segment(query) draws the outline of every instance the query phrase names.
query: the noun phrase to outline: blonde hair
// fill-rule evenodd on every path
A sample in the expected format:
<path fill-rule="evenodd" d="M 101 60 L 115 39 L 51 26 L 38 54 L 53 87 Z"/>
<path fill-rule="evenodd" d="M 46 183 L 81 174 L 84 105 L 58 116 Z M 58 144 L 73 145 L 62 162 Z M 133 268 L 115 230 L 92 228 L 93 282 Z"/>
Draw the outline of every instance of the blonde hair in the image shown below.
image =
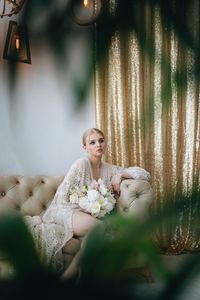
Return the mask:
<path fill-rule="evenodd" d="M 105 135 L 104 134 L 100 129 L 96 128 L 89 128 L 91 129 L 87 129 L 84 133 L 82 139 L 82 143 L 85 147 L 86 143 L 86 141 L 87 137 L 91 136 L 93 133 L 97 133 L 101 134 L 104 139 L 105 139 Z"/>

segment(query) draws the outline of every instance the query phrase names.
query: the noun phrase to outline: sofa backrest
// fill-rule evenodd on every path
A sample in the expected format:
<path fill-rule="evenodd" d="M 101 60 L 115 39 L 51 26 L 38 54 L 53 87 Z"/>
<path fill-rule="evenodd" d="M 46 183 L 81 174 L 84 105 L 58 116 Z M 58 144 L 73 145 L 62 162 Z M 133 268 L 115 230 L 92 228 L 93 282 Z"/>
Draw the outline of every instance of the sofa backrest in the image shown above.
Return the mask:
<path fill-rule="evenodd" d="M 48 207 L 53 199 L 58 187 L 63 180 L 65 176 L 57 176 L 59 177 L 51 176 L 37 175 L 33 176 L 9 175 L 7 176 L 0 176 L 0 211 L 7 209 L 12 209 L 17 210 L 24 215 L 31 216 L 42 214 Z M 117 201 L 117 210 L 123 214 L 128 216 L 132 216 L 142 218 L 148 216 L 149 207 L 153 199 L 153 191 L 149 182 L 142 180 L 127 179 L 122 181 L 120 188 L 121 191 L 120 196 Z"/>
<path fill-rule="evenodd" d="M 39 215 L 47 209 L 55 195 L 57 188 L 64 178 L 64 176 L 54 177 L 56 176 L 48 176 L 40 175 L 32 176 L 11 175 L 6 176 L 0 176 L 0 211 L 6 209 L 14 209 L 20 211 L 23 215 L 27 215 L 31 216 L 35 215 Z"/>

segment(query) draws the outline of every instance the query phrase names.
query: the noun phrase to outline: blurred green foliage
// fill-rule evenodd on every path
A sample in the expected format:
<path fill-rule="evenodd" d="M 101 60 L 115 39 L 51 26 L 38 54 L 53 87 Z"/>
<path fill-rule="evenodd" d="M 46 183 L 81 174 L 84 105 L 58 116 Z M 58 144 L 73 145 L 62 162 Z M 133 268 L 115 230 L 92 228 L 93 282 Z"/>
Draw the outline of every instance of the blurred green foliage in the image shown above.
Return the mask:
<path fill-rule="evenodd" d="M 6 254 L 14 268 L 14 272 L 12 276 L 0 280 L 0 299 L 42 299 L 46 298 L 51 299 L 76 299 L 81 298 L 93 299 L 95 294 L 95 299 L 109 298 L 122 299 L 179 299 L 180 295 L 187 289 L 189 283 L 199 274 L 200 256 L 199 252 L 191 254 L 185 262 L 176 270 L 172 272 L 164 262 L 161 257 L 161 250 L 154 241 L 154 234 L 158 227 L 169 221 L 178 222 L 178 215 L 183 209 L 188 200 L 192 201 L 193 205 L 199 201 L 199 191 L 195 191 L 190 197 L 182 198 L 180 202 L 172 203 L 165 206 L 157 213 L 152 213 L 148 219 L 142 222 L 136 219 L 123 217 L 117 213 L 113 213 L 112 215 L 105 218 L 103 223 L 92 230 L 87 239 L 81 259 L 79 277 L 72 280 L 59 280 L 59 276 L 50 269 L 46 268 L 45 264 L 41 263 L 40 258 L 34 247 L 34 242 L 21 216 L 17 212 L 2 213 L 0 220 L 0 251 Z M 158 282 L 162 283 L 161 288 L 153 296 L 147 292 L 142 291 L 142 285 L 146 284 L 146 291 L 151 287 L 151 277 Z M 198 216 L 194 220 L 194 227 L 198 226 Z M 147 270 L 143 273 L 142 269 Z"/>
<path fill-rule="evenodd" d="M 181 197 L 179 201 L 163 208 L 143 224 L 139 223 L 135 220 L 126 219 L 118 215 L 107 218 L 104 224 L 94 229 L 89 236 L 81 262 L 81 274 L 78 281 L 59 281 L 57 275 L 43 266 L 35 249 L 33 241 L 23 221 L 22 217 L 18 214 L 6 214 L 0 216 L 0 251 L 6 254 L 14 268 L 14 277 L 2 279 L 0 283 L 0 299 L 74 299 L 78 298 L 97 299 L 151 299 L 151 295 L 137 292 L 138 281 L 133 271 L 126 271 L 127 266 L 134 266 L 138 261 L 150 267 L 157 275 L 163 283 L 163 287 L 152 299 L 176 299 L 187 285 L 187 280 L 198 273 L 200 261 L 198 253 L 193 255 L 176 273 L 171 274 L 160 258 L 160 250 L 153 241 L 153 232 L 166 221 L 177 222 L 177 214 L 187 203 L 188 199 Z M 98 22 L 94 27 L 98 28 L 98 46 L 96 50 L 96 63 L 101 63 L 109 48 L 113 34 L 118 30 L 125 34 L 134 31 L 137 36 L 140 48 L 151 58 L 154 52 L 154 37 L 148 34 L 143 24 L 143 8 L 147 6 L 152 10 L 157 6 L 160 10 L 162 23 L 169 35 L 172 29 L 181 43 L 195 55 L 193 70 L 197 82 L 199 82 L 200 72 L 199 64 L 200 54 L 199 35 L 194 35 L 189 26 L 187 13 L 195 1 L 183 0 L 117 0 L 116 5 L 116 15 L 111 14 L 108 8 L 108 1 L 104 1 L 104 10 Z M 75 25 L 71 19 L 70 7 L 74 1 L 28 0 L 21 20 L 28 24 L 32 45 L 39 47 L 45 43 L 55 55 L 55 59 L 60 61 L 59 65 L 67 72 L 67 65 L 70 59 L 69 45 L 77 38 L 82 37 L 85 31 L 82 27 Z M 80 103 L 85 100 L 85 95 L 88 87 L 88 83 L 94 72 L 94 61 L 93 57 L 85 72 L 85 81 L 73 83 Z M 179 69 L 175 78 L 179 88 L 185 81 Z M 200 199 L 198 191 L 193 191 L 189 198 L 194 204 Z M 193 225 L 198 229 L 198 213 Z M 15 65 L 11 65 L 11 75 L 15 74 Z M 167 56 L 163 61 L 167 64 Z"/>

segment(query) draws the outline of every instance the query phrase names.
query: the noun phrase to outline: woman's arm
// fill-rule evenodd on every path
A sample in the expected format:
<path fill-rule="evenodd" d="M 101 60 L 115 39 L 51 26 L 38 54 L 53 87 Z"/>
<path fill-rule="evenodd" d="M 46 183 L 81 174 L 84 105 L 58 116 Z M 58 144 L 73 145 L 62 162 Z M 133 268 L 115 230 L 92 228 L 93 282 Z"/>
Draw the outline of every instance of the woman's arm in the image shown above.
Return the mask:
<path fill-rule="evenodd" d="M 119 193 L 120 189 L 120 186 L 122 179 L 137 179 L 150 181 L 151 177 L 149 171 L 148 173 L 145 169 L 138 167 L 131 167 L 122 170 L 114 175 L 111 181 L 111 187 L 112 187 L 114 191 Z"/>
<path fill-rule="evenodd" d="M 118 173 L 112 178 L 111 182 L 111 186 L 113 190 L 114 191 L 118 193 L 119 193 L 120 189 L 120 185 L 122 181 L 123 177 L 125 179 L 133 178 L 132 177 L 129 173 L 123 171 L 119 173 Z"/>

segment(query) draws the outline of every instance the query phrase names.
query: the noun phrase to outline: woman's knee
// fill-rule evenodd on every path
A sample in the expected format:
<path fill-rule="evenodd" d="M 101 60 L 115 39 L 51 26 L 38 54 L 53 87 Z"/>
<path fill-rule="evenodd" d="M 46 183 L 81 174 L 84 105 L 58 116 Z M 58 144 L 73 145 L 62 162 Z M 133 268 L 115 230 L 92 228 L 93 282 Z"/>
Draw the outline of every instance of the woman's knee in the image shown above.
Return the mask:
<path fill-rule="evenodd" d="M 72 219 L 73 231 L 74 235 L 79 237 L 84 236 L 87 234 L 89 230 L 93 228 L 94 226 L 98 225 L 101 221 L 90 215 L 86 213 L 82 212 L 75 212 L 73 215 Z"/>

